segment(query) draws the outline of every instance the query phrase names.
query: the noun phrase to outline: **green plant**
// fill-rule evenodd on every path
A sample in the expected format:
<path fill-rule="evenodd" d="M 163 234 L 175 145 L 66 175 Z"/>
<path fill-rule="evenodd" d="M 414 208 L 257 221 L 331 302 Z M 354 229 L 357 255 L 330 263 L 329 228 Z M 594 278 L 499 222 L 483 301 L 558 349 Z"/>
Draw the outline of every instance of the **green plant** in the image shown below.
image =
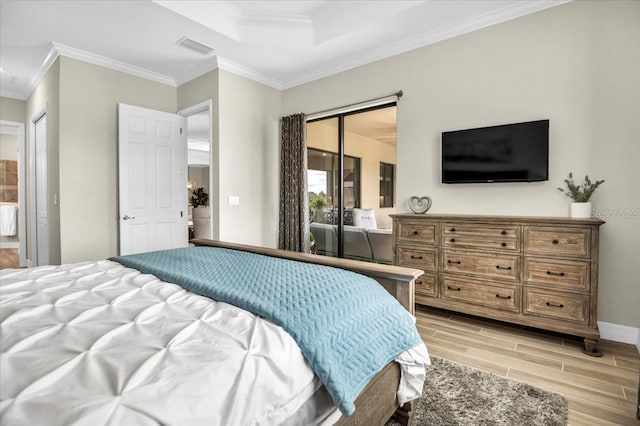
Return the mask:
<path fill-rule="evenodd" d="M 573 180 L 572 173 L 569 173 L 568 179 L 563 180 L 567 186 L 567 191 L 562 188 L 558 188 L 559 191 L 564 192 L 566 196 L 570 198 L 575 202 L 586 202 L 589 200 L 593 193 L 605 180 L 600 180 L 592 183 L 588 176 L 585 176 L 584 184 L 576 185 Z"/>
<path fill-rule="evenodd" d="M 200 187 L 193 191 L 190 200 L 191 200 L 191 204 L 196 208 L 199 206 L 208 206 L 209 197 L 207 192 L 205 192 L 203 187 Z"/>
<path fill-rule="evenodd" d="M 320 209 L 326 206 L 326 202 L 324 194 L 322 192 L 318 195 L 314 194 L 310 194 L 309 205 L 310 209 L 314 210 Z"/>

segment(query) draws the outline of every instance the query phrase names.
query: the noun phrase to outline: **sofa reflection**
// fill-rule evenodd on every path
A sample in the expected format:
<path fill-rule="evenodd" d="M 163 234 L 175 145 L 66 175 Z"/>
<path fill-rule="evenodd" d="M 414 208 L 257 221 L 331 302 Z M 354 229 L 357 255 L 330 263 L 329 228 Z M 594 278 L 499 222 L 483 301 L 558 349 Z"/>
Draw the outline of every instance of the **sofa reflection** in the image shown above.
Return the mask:
<path fill-rule="evenodd" d="M 344 247 L 344 257 L 346 258 L 380 263 L 391 264 L 393 259 L 392 246 L 392 233 L 391 229 L 375 229 L 358 226 L 348 225 L 344 225 L 343 229 Z M 310 225 L 310 231 L 314 238 L 315 242 L 315 247 L 317 254 L 329 256 L 338 256 L 338 238 L 337 225 L 313 222 Z"/>

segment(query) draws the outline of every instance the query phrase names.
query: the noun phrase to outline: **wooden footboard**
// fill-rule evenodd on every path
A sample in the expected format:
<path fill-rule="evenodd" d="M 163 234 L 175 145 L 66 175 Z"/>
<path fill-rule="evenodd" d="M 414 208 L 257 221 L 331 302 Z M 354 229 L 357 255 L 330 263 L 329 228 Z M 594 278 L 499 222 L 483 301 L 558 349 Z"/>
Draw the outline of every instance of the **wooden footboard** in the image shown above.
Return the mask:
<path fill-rule="evenodd" d="M 411 403 L 407 403 L 403 407 L 399 407 L 396 396 L 397 391 L 400 378 L 400 368 L 397 363 L 393 362 L 385 367 L 381 372 L 376 375 L 355 401 L 356 411 L 352 416 L 347 417 L 343 417 L 335 424 L 338 426 L 348 426 L 383 425 L 395 414 L 396 420 L 405 425 L 409 424 L 411 417 Z"/>
<path fill-rule="evenodd" d="M 423 271 L 416 269 L 351 260 L 259 247 L 224 242 L 212 240 L 198 239 L 190 242 L 198 246 L 208 246 L 240 250 L 269 256 L 335 267 L 366 275 L 376 280 L 392 295 L 413 315 L 414 311 L 414 279 L 422 275 Z M 410 424 L 412 412 L 410 402 L 399 408 L 396 395 L 400 380 L 400 369 L 398 363 L 392 362 L 377 374 L 358 397 L 356 401 L 356 411 L 352 416 L 342 417 L 337 424 L 347 426 L 357 425 L 370 426 L 383 425 L 395 414 L 396 419 L 402 424 Z"/>
<path fill-rule="evenodd" d="M 282 250 L 204 239 L 197 239 L 190 242 L 198 246 L 207 246 L 225 248 L 250 252 L 275 257 L 335 267 L 359 273 L 371 277 L 377 281 L 407 309 L 414 316 L 414 279 L 424 274 L 422 270 L 396 266 L 316 255 Z"/>

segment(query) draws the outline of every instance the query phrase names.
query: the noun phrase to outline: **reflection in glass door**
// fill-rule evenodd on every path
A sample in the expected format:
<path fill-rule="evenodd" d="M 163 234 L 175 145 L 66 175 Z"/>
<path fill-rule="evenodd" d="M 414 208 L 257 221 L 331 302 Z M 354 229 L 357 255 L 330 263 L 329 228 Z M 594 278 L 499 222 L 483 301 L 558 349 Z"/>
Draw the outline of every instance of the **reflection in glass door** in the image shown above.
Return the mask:
<path fill-rule="evenodd" d="M 311 122 L 307 126 L 307 136 L 308 146 L 307 155 L 308 191 L 310 215 L 310 230 L 312 241 L 312 252 L 323 255 L 337 257 L 339 252 L 337 214 L 339 207 L 340 196 L 339 185 L 340 179 L 339 172 L 339 135 L 337 130 L 339 123 L 338 117 Z"/>
<path fill-rule="evenodd" d="M 395 212 L 396 117 L 396 108 L 394 104 L 312 121 L 307 124 L 308 183 L 310 230 L 313 237 L 313 250 L 318 254 L 384 263 L 392 263 L 391 244 L 391 219 L 389 215 Z"/>

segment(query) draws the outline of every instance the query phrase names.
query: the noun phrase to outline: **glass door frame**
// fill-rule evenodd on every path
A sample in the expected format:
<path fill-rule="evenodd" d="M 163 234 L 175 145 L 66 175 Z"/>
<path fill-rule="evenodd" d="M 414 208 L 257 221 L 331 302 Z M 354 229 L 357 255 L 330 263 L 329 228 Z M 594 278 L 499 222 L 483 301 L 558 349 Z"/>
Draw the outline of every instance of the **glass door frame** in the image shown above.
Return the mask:
<path fill-rule="evenodd" d="M 307 120 L 307 124 L 335 118 L 338 118 L 338 194 L 337 207 L 338 211 L 337 218 L 337 228 L 338 242 L 337 246 L 338 252 L 338 258 L 344 258 L 344 240 L 343 236 L 344 216 L 343 206 L 344 202 L 344 151 L 345 147 L 344 132 L 344 121 L 345 117 L 375 110 L 393 107 L 397 107 L 397 100 L 392 102 L 330 115 L 320 117 L 309 120 Z"/>

